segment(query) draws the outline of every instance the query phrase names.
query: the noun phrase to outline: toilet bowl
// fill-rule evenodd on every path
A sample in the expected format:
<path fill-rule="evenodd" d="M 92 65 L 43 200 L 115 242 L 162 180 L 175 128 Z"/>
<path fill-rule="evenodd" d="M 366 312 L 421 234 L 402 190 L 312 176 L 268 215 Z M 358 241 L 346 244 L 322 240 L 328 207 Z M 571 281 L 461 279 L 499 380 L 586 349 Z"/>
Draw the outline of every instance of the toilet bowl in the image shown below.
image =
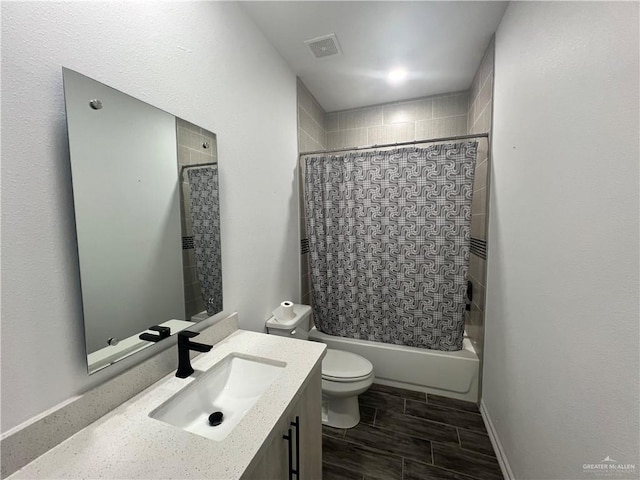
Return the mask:
<path fill-rule="evenodd" d="M 322 416 L 324 424 L 338 428 L 351 428 L 356 426 L 360 420 L 358 396 L 370 387 L 374 380 L 373 366 L 368 360 L 356 354 L 332 349 L 328 349 L 322 363 L 322 389 L 323 401 Z"/>
<path fill-rule="evenodd" d="M 358 397 L 370 387 L 374 379 L 373 365 L 368 360 L 361 356 L 353 353 L 328 348 L 322 363 L 322 418 L 323 424 L 337 428 L 351 428 L 356 426 L 360 420 Z M 266 323 L 268 333 L 297 339 L 308 340 L 311 306 L 294 304 L 294 317 L 290 319 L 278 319 L 276 315 L 268 319 Z"/>

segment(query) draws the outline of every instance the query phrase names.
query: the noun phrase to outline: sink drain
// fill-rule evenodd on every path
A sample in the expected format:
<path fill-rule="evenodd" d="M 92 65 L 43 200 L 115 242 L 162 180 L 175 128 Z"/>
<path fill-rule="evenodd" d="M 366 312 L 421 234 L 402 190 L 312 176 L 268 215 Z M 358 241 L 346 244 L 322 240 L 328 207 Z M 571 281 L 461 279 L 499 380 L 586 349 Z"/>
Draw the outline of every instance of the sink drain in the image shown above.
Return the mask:
<path fill-rule="evenodd" d="M 208 418 L 209 425 L 214 427 L 219 425 L 222 423 L 223 419 L 223 413 L 219 411 L 212 413 Z"/>

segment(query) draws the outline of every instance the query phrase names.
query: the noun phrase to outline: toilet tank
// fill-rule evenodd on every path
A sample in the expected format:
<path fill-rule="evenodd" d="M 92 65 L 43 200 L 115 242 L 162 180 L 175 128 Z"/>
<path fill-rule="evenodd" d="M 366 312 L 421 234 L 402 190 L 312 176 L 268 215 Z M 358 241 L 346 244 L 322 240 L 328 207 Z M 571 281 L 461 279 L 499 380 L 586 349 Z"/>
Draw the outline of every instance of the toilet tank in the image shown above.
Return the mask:
<path fill-rule="evenodd" d="M 308 339 L 310 325 L 309 324 L 311 317 L 311 306 L 299 304 L 294 304 L 294 318 L 290 320 L 280 320 L 274 316 L 270 317 L 266 322 L 267 331 L 270 334 L 306 340 Z"/>

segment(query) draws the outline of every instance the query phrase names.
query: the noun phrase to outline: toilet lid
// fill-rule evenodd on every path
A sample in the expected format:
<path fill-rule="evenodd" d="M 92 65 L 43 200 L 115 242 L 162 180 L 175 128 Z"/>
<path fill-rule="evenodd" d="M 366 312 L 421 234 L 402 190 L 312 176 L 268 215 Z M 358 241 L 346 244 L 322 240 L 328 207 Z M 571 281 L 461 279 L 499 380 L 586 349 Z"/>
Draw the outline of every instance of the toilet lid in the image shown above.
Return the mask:
<path fill-rule="evenodd" d="M 326 354 L 322 362 L 322 376 L 340 379 L 354 379 L 369 376 L 373 371 L 373 365 L 366 359 L 354 353 L 331 349 L 327 349 Z"/>

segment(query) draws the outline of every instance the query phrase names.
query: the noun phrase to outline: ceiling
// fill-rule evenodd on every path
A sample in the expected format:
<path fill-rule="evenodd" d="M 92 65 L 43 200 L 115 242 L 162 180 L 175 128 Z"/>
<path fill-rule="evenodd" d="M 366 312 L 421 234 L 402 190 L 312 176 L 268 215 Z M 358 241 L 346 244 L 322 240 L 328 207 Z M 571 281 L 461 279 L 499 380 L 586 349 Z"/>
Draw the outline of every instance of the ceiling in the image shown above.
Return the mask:
<path fill-rule="evenodd" d="M 293 70 L 309 89 L 327 112 L 347 109 L 468 89 L 484 52 L 504 13 L 508 2 L 501 2 L 371 1 L 259 1 L 241 3 L 246 11 Z M 304 41 L 332 33 L 336 34 L 343 54 L 317 59 L 311 54 Z M 389 71 L 400 66 L 407 71 L 407 80 L 393 86 L 387 79 Z"/>

